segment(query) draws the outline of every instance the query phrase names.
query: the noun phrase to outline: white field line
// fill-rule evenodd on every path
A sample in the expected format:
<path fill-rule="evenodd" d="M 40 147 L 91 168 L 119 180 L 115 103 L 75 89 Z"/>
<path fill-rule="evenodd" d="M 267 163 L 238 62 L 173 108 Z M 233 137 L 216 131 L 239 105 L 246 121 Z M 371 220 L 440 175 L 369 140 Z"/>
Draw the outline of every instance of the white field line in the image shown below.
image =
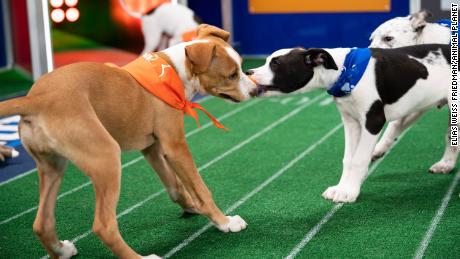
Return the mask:
<path fill-rule="evenodd" d="M 330 104 L 332 103 L 334 99 L 331 97 L 327 98 L 325 98 L 320 104 L 321 106 L 325 106 Z"/>
<path fill-rule="evenodd" d="M 257 103 L 262 99 L 256 99 L 256 100 L 249 102 L 245 105 L 231 111 L 223 115 L 217 119 L 221 121 L 236 114 Z M 0 221 L 0 225 L 5 224 L 11 221 L 21 217 L 38 209 L 38 206 L 34 206 L 6 219 Z M 91 181 L 87 181 L 87 182 L 59 195 L 57 198 L 57 200 L 76 192 L 91 184 Z M 186 134 L 186 137 L 189 137 L 213 125 L 211 121 L 202 126 L 191 131 Z M 123 169 L 136 163 L 143 159 L 143 156 L 140 156 L 122 165 L 122 169 Z M 23 177 L 25 174 L 19 176 Z M 31 171 L 26 174 L 32 173 Z"/>
<path fill-rule="evenodd" d="M 423 239 L 420 243 L 418 248 L 414 256 L 414 259 L 422 259 L 427 248 L 438 225 L 442 218 L 450 200 L 455 189 L 460 179 L 460 169 L 456 174 L 448 190 L 445 195 L 441 204 L 431 222 L 430 226 Z"/>
<path fill-rule="evenodd" d="M 0 186 L 2 186 L 14 181 L 15 181 L 31 174 L 36 172 L 38 170 L 35 168 L 33 169 L 32 169 L 22 174 L 16 176 L 0 183 Z"/>
<path fill-rule="evenodd" d="M 291 251 L 284 259 L 291 259 L 295 258 L 298 254 L 314 237 L 321 229 L 323 225 L 327 223 L 337 211 L 343 207 L 344 203 L 338 203 L 326 213 L 326 214 L 304 237 Z M 395 142 L 391 148 L 387 151 L 386 155 L 373 163 L 369 169 L 366 179 L 374 172 L 379 165 L 384 159 L 399 142 L 404 136 L 408 132 L 408 128 Z"/>
<path fill-rule="evenodd" d="M 232 205 L 225 212 L 226 216 L 231 213 L 251 198 L 262 190 L 268 185 L 279 177 L 303 158 L 314 150 L 331 136 L 339 129 L 342 127 L 341 122 L 322 137 L 318 141 L 311 145 L 306 149 L 298 155 L 287 164 L 267 179 L 254 189 Z M 199 230 L 184 240 L 179 244 L 164 255 L 163 258 L 168 258 L 170 257 L 185 247 L 197 238 L 211 227 L 214 225 L 211 223 L 209 223 L 203 227 Z"/>
<path fill-rule="evenodd" d="M 196 101 L 196 103 L 203 103 L 214 98 L 214 96 L 208 95 L 205 96 Z"/>
<path fill-rule="evenodd" d="M 205 169 L 229 155 L 243 147 L 272 129 L 298 113 L 305 108 L 309 106 L 317 101 L 321 98 L 325 96 L 325 94 L 320 94 L 311 100 L 311 102 L 306 103 L 287 114 L 263 129 L 263 130 L 258 132 L 247 139 L 241 142 L 227 151 L 205 164 L 200 167 L 196 170 L 201 171 Z M 118 214 L 117 215 L 117 219 L 130 213 L 144 204 L 150 200 L 156 197 L 166 191 L 163 189 L 149 196 L 143 200 L 135 204 L 129 208 Z M 93 231 L 89 230 L 70 240 L 75 243 L 75 242 L 88 236 Z M 41 258 L 49 258 L 48 255 Z"/>
<path fill-rule="evenodd" d="M 3 182 L 0 182 L 0 186 L 2 186 L 31 174 L 36 172 L 38 170 L 35 168 L 24 173 L 7 180 Z M 211 96 L 208 95 L 195 102 L 199 103 L 203 103 L 214 98 L 215 97 Z M 206 128 L 213 124 L 212 123 L 208 123 L 204 125 L 203 126 L 192 131 L 190 133 L 201 128 Z M 227 114 L 226 114 L 221 117 L 217 119 L 222 120 L 225 118 L 221 118 L 225 116 L 228 117 Z M 17 120 L 19 121 L 19 116 L 17 116 L 18 118 Z M 4 224 L 0 222 L 0 226 L 2 224 Z M 253 102 L 250 102 L 253 104 L 254 100 Z M 234 112 L 232 115 L 235 114 Z"/>

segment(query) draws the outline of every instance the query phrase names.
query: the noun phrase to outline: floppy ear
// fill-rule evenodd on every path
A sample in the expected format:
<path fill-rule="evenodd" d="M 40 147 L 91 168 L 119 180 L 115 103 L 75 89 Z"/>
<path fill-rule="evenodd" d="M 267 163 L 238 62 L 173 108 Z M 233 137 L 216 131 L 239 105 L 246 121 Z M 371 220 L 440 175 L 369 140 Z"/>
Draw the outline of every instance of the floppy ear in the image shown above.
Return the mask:
<path fill-rule="evenodd" d="M 187 60 L 189 61 L 191 65 L 192 73 L 196 74 L 197 73 L 202 73 L 206 71 L 209 67 L 211 63 L 212 59 L 215 54 L 216 45 L 211 43 L 205 42 L 200 43 L 196 43 L 185 47 L 185 52 Z"/>
<path fill-rule="evenodd" d="M 212 36 L 220 38 L 227 42 L 228 42 L 230 35 L 230 33 L 217 27 L 210 25 L 206 24 L 202 24 L 198 26 L 197 31 L 197 39 L 205 38 L 208 37 Z"/>
<path fill-rule="evenodd" d="M 427 18 L 431 17 L 432 15 L 429 11 L 425 10 L 422 10 L 418 12 L 411 15 L 410 16 L 411 26 L 413 27 L 414 31 L 419 32 L 426 26 L 427 22 Z"/>
<path fill-rule="evenodd" d="M 333 58 L 328 52 L 323 49 L 308 49 L 305 54 L 305 62 L 307 65 L 311 65 L 315 66 L 322 65 L 327 69 L 331 69 L 338 70 L 338 68 Z"/>

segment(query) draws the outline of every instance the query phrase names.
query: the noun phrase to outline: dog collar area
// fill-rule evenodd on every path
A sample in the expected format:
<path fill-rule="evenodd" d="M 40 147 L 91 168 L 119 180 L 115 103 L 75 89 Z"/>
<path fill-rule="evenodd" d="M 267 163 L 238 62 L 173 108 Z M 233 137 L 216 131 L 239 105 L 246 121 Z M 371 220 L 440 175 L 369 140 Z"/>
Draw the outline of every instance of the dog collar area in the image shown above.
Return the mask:
<path fill-rule="evenodd" d="M 369 62 L 371 55 L 371 51 L 367 48 L 352 48 L 346 56 L 341 73 L 338 79 L 334 84 L 327 92 L 329 94 L 335 97 L 343 97 L 349 95 L 356 86 L 362 77 L 366 69 Z"/>

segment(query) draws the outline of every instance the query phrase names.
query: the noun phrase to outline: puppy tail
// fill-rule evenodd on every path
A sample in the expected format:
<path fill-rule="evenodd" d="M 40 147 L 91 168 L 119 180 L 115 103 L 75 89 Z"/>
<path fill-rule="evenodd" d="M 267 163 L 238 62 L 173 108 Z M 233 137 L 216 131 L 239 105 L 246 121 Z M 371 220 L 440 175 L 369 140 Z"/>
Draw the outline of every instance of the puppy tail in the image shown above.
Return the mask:
<path fill-rule="evenodd" d="M 37 112 L 37 106 L 36 104 L 40 102 L 41 96 L 33 96 L 35 97 L 23 96 L 25 97 L 20 97 L 11 99 L 1 102 L 0 103 L 0 116 L 19 115 L 28 115 Z"/>

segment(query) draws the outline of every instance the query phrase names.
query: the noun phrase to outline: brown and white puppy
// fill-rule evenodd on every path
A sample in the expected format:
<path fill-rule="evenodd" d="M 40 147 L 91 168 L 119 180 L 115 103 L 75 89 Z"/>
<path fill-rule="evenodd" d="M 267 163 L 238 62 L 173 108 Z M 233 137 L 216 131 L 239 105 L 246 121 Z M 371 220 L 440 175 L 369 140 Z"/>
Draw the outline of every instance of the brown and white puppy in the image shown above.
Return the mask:
<path fill-rule="evenodd" d="M 56 234 L 54 210 L 56 199 L 67 162 L 71 161 L 92 180 L 96 197 L 96 203 L 93 230 L 118 258 L 142 258 L 126 244 L 119 233 L 116 216 L 116 208 L 120 193 L 121 169 L 120 153 L 125 150 L 140 150 L 159 176 L 171 198 L 185 210 L 198 213 L 208 217 L 222 232 L 238 232 L 247 227 L 245 221 L 238 216 L 225 216 L 214 202 L 210 192 L 198 173 L 185 140 L 183 111 L 172 108 L 145 90 L 124 70 L 97 63 L 78 63 L 63 67 L 45 75 L 36 82 L 26 97 L 13 99 L 0 103 L 0 115 L 21 114 L 20 134 L 23 145 L 36 161 L 40 182 L 40 203 L 33 229 L 52 258 L 69 258 L 77 253 L 75 246 L 69 241 L 60 242 Z M 187 98 L 191 99 L 198 92 L 211 94 L 235 101 L 242 101 L 249 98 L 248 94 L 255 86 L 241 70 L 241 57 L 228 45 L 229 32 L 207 25 L 203 25 L 199 27 L 198 40 L 180 44 L 165 50 L 160 54 L 174 67 L 184 84 Z M 154 254 L 147 258 L 158 258 Z"/>

